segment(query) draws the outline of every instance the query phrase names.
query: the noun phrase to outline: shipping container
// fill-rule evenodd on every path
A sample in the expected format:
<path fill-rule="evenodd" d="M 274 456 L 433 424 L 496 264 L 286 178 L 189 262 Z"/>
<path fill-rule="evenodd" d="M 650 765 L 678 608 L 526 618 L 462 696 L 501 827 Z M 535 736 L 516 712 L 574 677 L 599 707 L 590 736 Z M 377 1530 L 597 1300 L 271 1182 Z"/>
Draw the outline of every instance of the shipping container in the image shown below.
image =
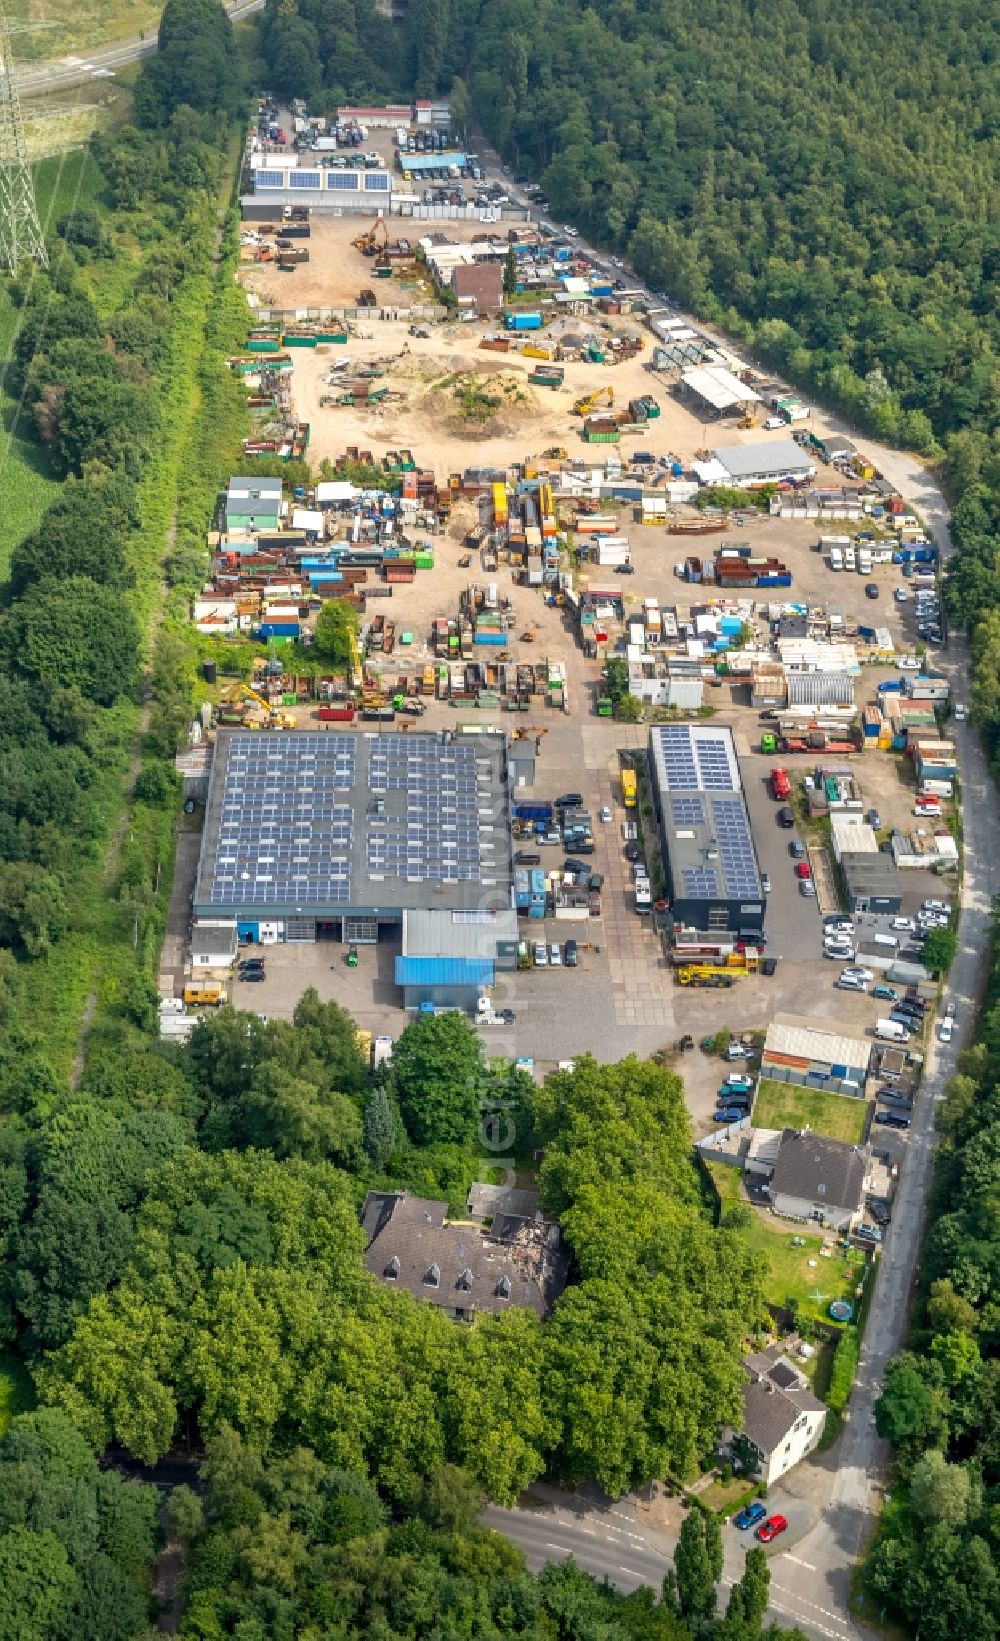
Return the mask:
<path fill-rule="evenodd" d="M 353 722 L 355 715 L 355 708 L 349 704 L 338 705 L 328 704 L 319 706 L 318 713 L 319 722 Z"/>

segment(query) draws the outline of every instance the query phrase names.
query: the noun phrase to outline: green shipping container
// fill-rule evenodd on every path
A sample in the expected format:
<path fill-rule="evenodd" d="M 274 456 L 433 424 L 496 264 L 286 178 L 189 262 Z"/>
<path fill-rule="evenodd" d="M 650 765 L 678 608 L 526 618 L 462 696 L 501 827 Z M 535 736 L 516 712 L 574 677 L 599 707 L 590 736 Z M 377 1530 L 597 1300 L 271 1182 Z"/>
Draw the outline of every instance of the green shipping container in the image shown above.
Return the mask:
<path fill-rule="evenodd" d="M 262 339 L 250 339 L 247 344 L 248 350 L 255 353 L 270 353 L 279 351 L 280 343 L 277 339 L 264 338 Z"/>
<path fill-rule="evenodd" d="M 325 343 L 344 345 L 348 342 L 348 336 L 347 332 L 339 331 L 326 331 L 320 330 L 318 334 L 318 341 Z"/>
<path fill-rule="evenodd" d="M 424 553 L 418 552 L 415 556 L 416 569 L 434 569 L 434 555 L 431 553 Z"/>
<path fill-rule="evenodd" d="M 291 707 L 297 705 L 297 692 L 282 694 L 282 706 Z"/>
<path fill-rule="evenodd" d="M 318 337 L 314 335 L 308 336 L 285 335 L 285 345 L 288 347 L 314 347 L 317 345 Z"/>

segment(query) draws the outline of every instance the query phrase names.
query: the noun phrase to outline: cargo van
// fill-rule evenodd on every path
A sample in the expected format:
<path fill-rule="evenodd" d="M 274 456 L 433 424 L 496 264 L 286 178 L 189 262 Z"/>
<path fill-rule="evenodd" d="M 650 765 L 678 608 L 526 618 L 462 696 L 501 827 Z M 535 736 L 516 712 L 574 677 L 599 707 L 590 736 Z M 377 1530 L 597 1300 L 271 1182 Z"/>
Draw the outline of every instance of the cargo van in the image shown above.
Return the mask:
<path fill-rule="evenodd" d="M 897 938 L 891 934 L 879 933 L 875 933 L 871 938 L 871 943 L 877 946 L 886 948 L 895 952 L 898 948 L 899 943 Z"/>
<path fill-rule="evenodd" d="M 856 555 L 853 546 L 844 549 L 844 567 L 846 571 L 855 571 L 857 567 Z"/>
<path fill-rule="evenodd" d="M 652 908 L 652 897 L 650 884 L 648 878 L 643 878 L 636 881 L 635 886 L 635 903 L 637 914 L 646 915 L 650 913 Z"/>
<path fill-rule="evenodd" d="M 899 1043 L 907 1043 L 910 1039 L 910 1031 L 901 1024 L 889 1019 L 877 1019 L 875 1023 L 875 1034 L 878 1039 Z"/>
<path fill-rule="evenodd" d="M 830 548 L 829 559 L 829 566 L 831 571 L 838 572 L 842 571 L 844 567 L 844 559 L 842 550 L 838 547 Z"/>

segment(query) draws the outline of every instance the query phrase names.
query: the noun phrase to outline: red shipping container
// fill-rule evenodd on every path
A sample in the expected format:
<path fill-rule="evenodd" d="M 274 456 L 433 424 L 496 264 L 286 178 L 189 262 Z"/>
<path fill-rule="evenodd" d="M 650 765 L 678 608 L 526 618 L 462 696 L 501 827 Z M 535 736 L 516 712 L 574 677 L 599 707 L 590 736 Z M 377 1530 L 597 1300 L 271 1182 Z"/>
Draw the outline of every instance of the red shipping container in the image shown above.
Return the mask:
<path fill-rule="evenodd" d="M 318 710 L 318 718 L 320 722 L 354 722 L 355 710 L 353 706 L 349 704 L 344 705 L 328 705 L 320 706 Z"/>

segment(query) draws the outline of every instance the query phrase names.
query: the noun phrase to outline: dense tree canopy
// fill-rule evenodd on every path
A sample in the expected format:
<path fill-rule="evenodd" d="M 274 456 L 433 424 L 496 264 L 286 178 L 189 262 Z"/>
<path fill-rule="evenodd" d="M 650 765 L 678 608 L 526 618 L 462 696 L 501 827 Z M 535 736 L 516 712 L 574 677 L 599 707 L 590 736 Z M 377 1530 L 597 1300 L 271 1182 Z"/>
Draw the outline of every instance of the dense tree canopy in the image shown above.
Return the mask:
<path fill-rule="evenodd" d="M 167 0 L 160 21 L 157 54 L 144 65 L 134 92 L 135 109 L 143 125 L 162 127 L 181 106 L 209 115 L 234 115 L 240 101 L 240 71 L 234 48 L 232 24 L 220 0 Z"/>

